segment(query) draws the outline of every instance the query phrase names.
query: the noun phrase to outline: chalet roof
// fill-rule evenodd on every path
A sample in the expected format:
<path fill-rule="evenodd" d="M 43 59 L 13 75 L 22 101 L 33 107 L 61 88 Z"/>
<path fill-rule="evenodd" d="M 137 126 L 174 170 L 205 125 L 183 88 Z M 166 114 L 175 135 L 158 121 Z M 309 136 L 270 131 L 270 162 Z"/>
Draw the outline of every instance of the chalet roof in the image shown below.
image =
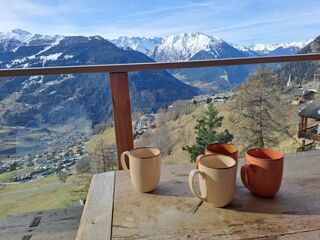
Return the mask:
<path fill-rule="evenodd" d="M 308 117 L 306 118 L 311 118 L 315 119 L 320 120 L 320 99 L 316 99 L 318 100 L 314 100 L 308 104 L 299 112 L 299 116 Z"/>

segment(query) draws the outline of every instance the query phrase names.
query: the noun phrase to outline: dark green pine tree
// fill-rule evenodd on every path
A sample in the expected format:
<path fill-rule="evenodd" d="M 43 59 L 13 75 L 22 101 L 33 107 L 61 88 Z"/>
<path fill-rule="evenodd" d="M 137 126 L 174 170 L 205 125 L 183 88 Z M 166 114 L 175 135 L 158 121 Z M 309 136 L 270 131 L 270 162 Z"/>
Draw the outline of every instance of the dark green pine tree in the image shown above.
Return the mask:
<path fill-rule="evenodd" d="M 190 156 L 191 162 L 195 162 L 197 156 L 204 153 L 205 146 L 211 143 L 227 143 L 233 140 L 233 136 L 227 129 L 222 132 L 217 132 L 216 129 L 222 126 L 223 117 L 218 115 L 218 111 L 212 104 L 208 104 L 208 109 L 203 116 L 198 119 L 195 129 L 196 137 L 196 143 L 191 146 L 187 146 L 183 147 L 183 150 L 189 152 Z"/>

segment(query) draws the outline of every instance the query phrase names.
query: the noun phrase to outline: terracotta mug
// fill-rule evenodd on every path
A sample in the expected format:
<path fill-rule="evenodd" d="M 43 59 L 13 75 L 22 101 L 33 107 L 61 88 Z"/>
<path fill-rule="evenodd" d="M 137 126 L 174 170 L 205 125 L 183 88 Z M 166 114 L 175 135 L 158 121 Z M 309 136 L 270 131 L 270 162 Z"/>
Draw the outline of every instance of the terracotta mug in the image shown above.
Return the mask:
<path fill-rule="evenodd" d="M 160 180 L 161 164 L 160 150 L 156 148 L 150 147 L 143 147 L 141 148 L 137 148 L 130 151 L 126 151 L 121 154 L 121 163 L 125 172 L 129 177 L 135 189 L 140 192 L 149 192 L 154 190 L 158 185 Z M 130 168 L 129 170 L 126 164 L 125 157 L 126 155 L 129 159 L 129 164 Z"/>
<path fill-rule="evenodd" d="M 255 148 L 247 151 L 245 157 L 245 164 L 241 168 L 241 176 L 243 184 L 253 193 L 258 196 L 263 197 L 273 197 L 278 191 L 280 187 L 282 179 L 283 171 L 283 164 L 284 156 L 282 152 L 274 150 L 270 148 Z"/>
<path fill-rule="evenodd" d="M 195 169 L 190 172 L 189 177 L 189 186 L 193 194 L 198 198 L 204 201 L 208 202 L 212 204 L 216 207 L 223 207 L 229 204 L 232 200 L 235 189 L 236 179 L 236 161 L 232 158 L 228 156 L 220 155 L 204 155 L 199 160 L 199 169 Z M 193 181 L 196 174 L 199 174 L 199 183 L 201 195 L 194 190 Z"/>
<path fill-rule="evenodd" d="M 205 155 L 213 154 L 215 155 L 219 154 L 220 155 L 224 155 L 232 157 L 233 159 L 237 161 L 238 159 L 238 149 L 234 145 L 221 143 L 216 143 L 212 144 L 208 144 L 205 148 Z M 205 156 L 202 154 L 198 156 L 196 160 L 196 167 L 198 168 L 199 159 L 203 156 Z"/>

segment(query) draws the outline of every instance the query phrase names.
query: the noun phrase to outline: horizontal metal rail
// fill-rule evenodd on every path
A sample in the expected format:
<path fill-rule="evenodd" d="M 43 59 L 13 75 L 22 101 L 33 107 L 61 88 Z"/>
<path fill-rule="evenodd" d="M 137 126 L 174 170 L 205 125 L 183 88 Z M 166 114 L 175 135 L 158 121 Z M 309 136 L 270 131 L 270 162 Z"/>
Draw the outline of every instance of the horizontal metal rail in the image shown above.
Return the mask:
<path fill-rule="evenodd" d="M 68 74 L 95 73 L 129 72 L 139 71 L 156 70 L 176 69 L 183 68 L 200 68 L 204 67 L 227 66 L 270 63 L 288 62 L 305 61 L 320 61 L 320 53 L 315 54 L 301 54 L 286 56 L 251 57 L 241 58 L 233 58 L 209 60 L 188 61 L 182 62 L 159 62 L 143 63 L 121 64 L 95 65 L 67 66 L 49 67 L 33 68 L 11 69 L 0 69 L 0 77 L 13 77 L 20 76 L 43 75 Z"/>

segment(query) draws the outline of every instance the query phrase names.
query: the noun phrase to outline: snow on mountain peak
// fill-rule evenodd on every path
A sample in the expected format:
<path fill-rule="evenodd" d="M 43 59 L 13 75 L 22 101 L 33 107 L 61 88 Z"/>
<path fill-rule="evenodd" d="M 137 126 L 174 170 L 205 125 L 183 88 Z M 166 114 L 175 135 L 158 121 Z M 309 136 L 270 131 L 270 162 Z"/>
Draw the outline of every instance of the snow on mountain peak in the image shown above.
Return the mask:
<path fill-rule="evenodd" d="M 297 42 L 283 43 L 264 44 L 260 43 L 250 45 L 249 48 L 253 50 L 253 51 L 262 52 L 268 52 L 273 51 L 278 48 L 282 47 L 283 48 L 298 48 L 300 49 L 304 47 L 314 40 L 312 39 L 308 40 L 306 40 Z"/>
<path fill-rule="evenodd" d="M 19 29 L 15 29 L 10 32 L 0 32 L 0 42 L 2 46 L 3 49 L 13 51 L 11 52 L 16 52 L 21 46 L 38 45 L 40 44 L 44 46 L 44 49 L 46 49 L 46 46 L 51 46 L 52 44 L 56 44 L 64 38 L 64 36 L 56 35 L 48 35 L 32 34 L 24 30 Z"/>
<path fill-rule="evenodd" d="M 215 50 L 221 44 L 225 42 L 221 39 L 198 32 L 191 32 L 189 33 L 182 33 L 177 35 L 173 35 L 165 37 L 160 45 L 156 47 L 153 54 L 154 58 L 158 61 L 181 61 L 190 59 L 193 56 L 201 51 L 205 51 L 214 53 L 212 54 L 216 56 L 219 54 Z"/>
<path fill-rule="evenodd" d="M 32 35 L 32 34 L 26 31 L 19 29 L 15 29 L 10 32 L 0 32 L 0 40 L 7 39 L 13 39 L 17 40 L 21 42 L 24 42 L 28 40 Z"/>
<path fill-rule="evenodd" d="M 0 41 L 12 39 L 14 40 L 18 40 L 20 42 L 24 44 L 28 44 L 30 41 L 35 40 L 45 40 L 54 41 L 57 39 L 63 37 L 59 35 L 49 35 L 31 34 L 30 32 L 20 29 L 14 29 L 10 31 L 12 32 L 0 32 Z"/>
<path fill-rule="evenodd" d="M 163 38 L 156 37 L 152 38 L 138 37 L 132 37 L 122 36 L 117 39 L 114 39 L 110 41 L 115 44 L 117 46 L 123 48 L 130 48 L 134 50 L 139 51 L 146 54 L 147 53 L 155 48 L 155 46 L 161 43 L 162 39 Z"/>

